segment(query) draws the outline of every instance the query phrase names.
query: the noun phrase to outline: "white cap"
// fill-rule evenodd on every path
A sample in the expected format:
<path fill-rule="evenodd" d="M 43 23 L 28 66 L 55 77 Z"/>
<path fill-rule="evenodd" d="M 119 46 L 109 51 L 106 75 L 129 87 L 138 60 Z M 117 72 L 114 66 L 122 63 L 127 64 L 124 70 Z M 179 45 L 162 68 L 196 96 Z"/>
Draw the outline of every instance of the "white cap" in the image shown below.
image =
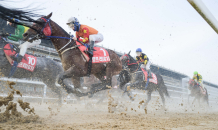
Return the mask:
<path fill-rule="evenodd" d="M 79 24 L 79 20 L 75 17 L 71 17 L 70 19 L 69 17 L 67 24 L 78 22 Z"/>

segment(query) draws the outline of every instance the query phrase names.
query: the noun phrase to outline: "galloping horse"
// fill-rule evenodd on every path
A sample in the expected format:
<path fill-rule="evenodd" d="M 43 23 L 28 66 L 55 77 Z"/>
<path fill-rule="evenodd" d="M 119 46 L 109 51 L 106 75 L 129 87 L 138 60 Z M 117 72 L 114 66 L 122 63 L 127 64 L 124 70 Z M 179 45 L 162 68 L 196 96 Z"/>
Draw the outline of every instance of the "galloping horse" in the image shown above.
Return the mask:
<path fill-rule="evenodd" d="M 61 88 L 55 85 L 55 83 L 57 80 L 58 76 L 63 70 L 62 66 L 57 62 L 50 59 L 41 57 L 37 57 L 36 62 L 37 60 L 35 68 L 33 72 L 26 70 L 22 68 L 17 68 L 17 69 L 13 76 L 15 78 L 38 78 L 42 80 L 42 82 L 46 84 L 48 88 L 49 88 L 57 94 L 59 98 L 59 105 L 61 104 L 62 98 L 62 92 Z M 1 71 L 0 71 L 3 76 L 8 77 L 12 67 L 7 58 L 4 52 L 4 48 L 7 43 L 7 42 L 0 37 L 0 67 Z"/>
<path fill-rule="evenodd" d="M 51 12 L 48 16 L 45 16 L 38 19 L 36 24 L 32 25 L 31 27 L 27 32 L 23 34 L 25 40 L 31 41 L 35 39 L 42 38 L 50 38 L 61 59 L 62 65 L 64 69 L 64 71 L 59 77 L 58 83 L 62 85 L 68 93 L 74 93 L 78 96 L 86 96 L 90 94 L 92 95 L 96 92 L 106 89 L 109 89 L 111 85 L 112 76 L 117 74 L 121 71 L 122 67 L 121 61 L 120 60 L 118 56 L 114 51 L 107 49 L 108 55 L 109 53 L 110 62 L 102 63 L 95 63 L 92 65 L 91 74 L 92 74 L 99 79 L 102 83 L 95 84 L 92 89 L 90 93 L 82 93 L 77 89 L 81 87 L 80 82 L 80 77 L 83 77 L 87 75 L 88 62 L 85 59 L 83 54 L 79 48 L 78 47 L 84 45 L 78 45 L 78 42 L 73 40 L 69 34 L 64 30 L 56 23 L 49 18 L 53 15 L 52 14 Z M 67 85 L 62 81 L 66 78 L 71 78 L 75 88 L 73 88 L 68 85 Z M 105 78 L 106 75 L 106 80 Z"/>
<path fill-rule="evenodd" d="M 189 103 L 189 99 L 190 95 L 192 97 L 194 97 L 194 99 L 192 103 L 193 105 L 196 100 L 197 98 L 198 100 L 199 106 L 200 104 L 200 99 L 203 98 L 203 99 L 207 104 L 209 107 L 208 93 L 206 88 L 205 87 L 205 92 L 202 91 L 203 87 L 202 89 L 201 86 L 198 84 L 192 79 L 190 79 L 188 84 L 189 84 L 188 88 L 191 92 L 192 93 L 188 95 L 188 101 Z"/>
<path fill-rule="evenodd" d="M 158 91 L 161 97 L 163 104 L 164 109 L 165 107 L 165 101 L 164 94 L 169 97 L 168 90 L 167 92 L 167 88 L 164 83 L 162 76 L 158 74 L 152 74 L 152 77 L 156 77 L 156 79 L 157 83 L 149 82 L 147 85 L 146 82 L 147 80 L 145 76 L 144 77 L 144 72 L 143 72 L 134 58 L 130 56 L 130 51 L 129 53 L 124 55 L 120 58 L 123 66 L 124 69 L 125 67 L 125 70 L 121 71 L 119 76 L 120 84 L 120 88 L 125 91 L 127 91 L 128 96 L 132 99 L 131 94 L 129 91 L 131 90 L 127 90 L 127 87 L 129 87 L 133 89 L 147 90 L 147 100 L 145 103 L 145 108 L 151 99 L 151 93 L 156 90 Z"/>

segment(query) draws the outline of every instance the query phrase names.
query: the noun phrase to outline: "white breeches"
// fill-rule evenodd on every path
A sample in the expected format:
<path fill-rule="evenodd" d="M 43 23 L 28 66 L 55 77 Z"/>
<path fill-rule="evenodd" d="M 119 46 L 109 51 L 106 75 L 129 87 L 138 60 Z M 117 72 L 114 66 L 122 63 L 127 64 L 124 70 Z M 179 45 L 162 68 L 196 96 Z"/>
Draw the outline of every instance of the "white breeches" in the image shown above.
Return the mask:
<path fill-rule="evenodd" d="M 95 41 L 95 44 L 103 41 L 103 35 L 100 33 L 96 34 L 94 34 L 89 36 L 89 41 Z"/>
<path fill-rule="evenodd" d="M 29 42 L 25 42 L 19 46 L 20 50 L 20 55 L 24 56 L 27 50 L 27 48 L 29 48 L 40 44 L 41 42 L 40 38 L 39 40 L 35 40 L 31 43 Z"/>
<path fill-rule="evenodd" d="M 150 68 L 151 62 L 149 61 L 148 60 L 146 65 L 143 64 L 139 67 L 144 68 L 148 71 L 150 70 Z"/>
<path fill-rule="evenodd" d="M 203 84 L 203 77 L 201 83 L 200 81 L 200 86 L 202 86 L 203 90 L 205 88 Z M 195 82 L 198 83 L 198 82 L 195 78 Z"/>

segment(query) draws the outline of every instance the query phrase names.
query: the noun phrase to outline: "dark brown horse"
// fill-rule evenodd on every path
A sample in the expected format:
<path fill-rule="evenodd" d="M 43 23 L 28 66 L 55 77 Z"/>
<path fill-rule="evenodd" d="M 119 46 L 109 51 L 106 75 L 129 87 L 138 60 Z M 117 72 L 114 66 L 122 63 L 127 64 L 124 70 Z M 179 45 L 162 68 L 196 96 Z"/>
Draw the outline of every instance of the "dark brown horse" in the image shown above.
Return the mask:
<path fill-rule="evenodd" d="M 61 58 L 62 65 L 64 69 L 64 73 L 61 74 L 59 78 L 58 83 L 61 84 L 68 93 L 74 93 L 78 96 L 85 96 L 89 94 L 93 95 L 96 92 L 110 88 L 110 87 L 107 86 L 111 86 L 112 76 L 115 75 L 119 74 L 122 68 L 122 65 L 120 60 L 118 56 L 114 51 L 107 49 L 110 58 L 110 62 L 104 63 L 96 63 L 92 65 L 91 74 L 95 75 L 102 83 L 95 84 L 91 90 L 90 93 L 81 93 L 78 89 L 81 87 L 80 82 L 80 77 L 83 77 L 87 75 L 88 62 L 84 59 L 83 55 L 76 44 L 74 43 L 77 41 L 72 40 L 72 39 L 69 34 L 56 23 L 54 21 L 50 20 L 52 13 L 48 15 L 38 19 L 36 24 L 33 24 L 31 27 L 35 29 L 30 29 L 24 34 L 23 35 L 25 40 L 31 41 L 38 38 L 47 38 L 49 37 L 58 53 L 60 58 Z M 72 78 L 72 81 L 75 87 L 76 88 L 73 88 L 65 84 L 64 84 L 63 80 L 66 78 Z M 51 30 L 50 34 L 45 33 L 46 31 L 47 30 Z M 105 78 L 104 76 L 106 76 L 106 80 Z"/>
<path fill-rule="evenodd" d="M 157 84 L 150 82 L 147 85 L 147 81 L 146 83 L 145 78 L 143 72 L 139 66 L 137 62 L 130 54 L 130 51 L 128 54 L 124 54 L 121 58 L 121 60 L 124 70 L 121 71 L 119 75 L 120 86 L 119 87 L 126 92 L 127 92 L 127 95 L 131 98 L 129 99 L 133 100 L 133 98 L 131 95 L 131 90 L 128 90 L 127 87 L 128 87 L 131 89 L 147 90 L 147 101 L 146 101 L 144 106 L 147 107 L 148 104 L 151 99 L 151 93 L 157 90 L 159 93 L 163 103 L 163 108 L 165 108 L 165 99 L 164 95 L 168 97 L 170 97 L 166 86 L 162 77 L 160 74 L 155 74 L 158 82 Z"/>
<path fill-rule="evenodd" d="M 200 85 L 196 83 L 193 79 L 190 79 L 188 84 L 189 84 L 188 88 L 191 92 L 192 93 L 188 95 L 188 101 L 189 103 L 189 99 L 190 95 L 192 97 L 194 97 L 194 99 L 192 103 L 192 106 L 196 100 L 197 99 L 200 107 L 200 99 L 202 98 L 207 104 L 209 107 L 208 93 L 206 87 L 205 90 L 207 92 L 203 93 L 201 89 L 202 89 Z"/>

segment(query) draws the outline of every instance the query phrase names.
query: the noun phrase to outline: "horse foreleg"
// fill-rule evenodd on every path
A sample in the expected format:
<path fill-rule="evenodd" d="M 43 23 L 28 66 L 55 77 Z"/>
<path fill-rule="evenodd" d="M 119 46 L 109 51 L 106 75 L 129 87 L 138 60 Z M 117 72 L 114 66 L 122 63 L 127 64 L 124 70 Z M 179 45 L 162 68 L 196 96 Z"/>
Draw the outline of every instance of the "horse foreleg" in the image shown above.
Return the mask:
<path fill-rule="evenodd" d="M 200 103 L 200 98 L 198 98 L 198 100 L 199 108 L 201 106 Z"/>
<path fill-rule="evenodd" d="M 144 108 L 146 108 L 151 99 L 151 91 L 148 90 L 147 95 L 147 101 L 145 103 Z"/>
<path fill-rule="evenodd" d="M 66 91 L 66 92 L 70 94 L 70 93 L 74 93 L 78 96 L 83 96 L 81 92 L 75 89 L 76 88 L 78 87 L 76 87 L 74 88 L 68 84 L 64 82 L 64 79 L 74 77 L 74 72 L 73 74 L 74 70 L 74 67 L 73 66 L 71 67 L 67 70 L 60 74 L 58 78 L 58 84 L 60 84 Z M 74 86 L 78 86 L 78 82 L 77 84 L 76 80 L 79 80 L 80 82 L 80 78 L 79 77 L 74 79 L 77 79 L 75 80 L 75 85 L 73 82 Z"/>
<path fill-rule="evenodd" d="M 195 97 L 192 103 L 192 107 L 195 101 L 196 101 L 196 97 Z"/>
<path fill-rule="evenodd" d="M 188 104 L 190 105 L 189 99 L 191 95 L 190 93 L 188 96 Z"/>

